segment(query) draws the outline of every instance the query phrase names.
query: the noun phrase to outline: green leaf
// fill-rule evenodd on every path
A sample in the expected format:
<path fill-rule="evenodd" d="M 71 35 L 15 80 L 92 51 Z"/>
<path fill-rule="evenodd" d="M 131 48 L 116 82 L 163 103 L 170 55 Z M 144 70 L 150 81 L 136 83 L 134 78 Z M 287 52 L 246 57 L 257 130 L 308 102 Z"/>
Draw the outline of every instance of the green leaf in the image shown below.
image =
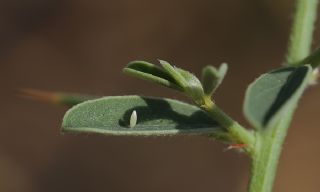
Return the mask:
<path fill-rule="evenodd" d="M 159 60 L 160 63 L 166 72 L 171 75 L 172 78 L 175 79 L 175 80 L 180 87 L 185 88 L 187 85 L 187 83 L 185 79 L 182 75 L 183 74 L 180 74 L 176 67 L 174 67 L 170 64 L 167 62 L 163 60 Z"/>
<path fill-rule="evenodd" d="M 160 63 L 164 69 L 165 70 L 170 74 L 183 89 L 183 91 L 187 96 L 191 97 L 194 102 L 199 105 L 199 106 L 204 105 L 204 93 L 203 88 L 201 83 L 197 77 L 191 73 L 187 71 L 177 67 L 173 67 L 172 65 L 165 61 L 161 60 L 159 60 Z"/>
<path fill-rule="evenodd" d="M 111 96 L 85 102 L 74 107 L 67 112 L 63 120 L 62 129 L 63 132 L 85 132 L 98 133 L 108 135 L 165 135 L 188 134 L 208 135 L 213 134 L 224 133 L 224 129 L 218 127 L 216 122 L 215 122 L 204 112 L 197 107 L 181 102 L 175 100 L 135 96 Z M 133 128 L 129 128 L 131 114 L 135 110 L 137 114 L 137 123 Z"/>
<path fill-rule="evenodd" d="M 276 123 L 286 114 L 292 113 L 296 106 L 298 101 L 308 84 L 310 75 L 313 69 L 309 66 L 293 67 L 289 67 L 278 69 L 262 75 L 257 79 L 248 87 L 245 98 L 244 107 L 244 113 L 247 119 L 255 128 L 259 129 L 267 127 L 272 127 Z"/>
<path fill-rule="evenodd" d="M 224 78 L 228 70 L 228 65 L 226 63 L 222 63 L 219 68 L 219 72 L 218 70 L 219 74 L 219 81 L 218 85 L 220 85 Z"/>
<path fill-rule="evenodd" d="M 123 70 L 124 73 L 132 76 L 156 83 L 161 85 L 181 91 L 181 86 L 176 83 L 175 79 L 171 77 L 171 75 L 161 68 L 153 64 L 143 61 L 133 61 L 128 64 Z"/>
<path fill-rule="evenodd" d="M 178 68 L 175 69 L 181 74 L 181 75 L 185 80 L 187 86 L 186 86 L 184 91 L 186 95 L 192 98 L 192 100 L 200 106 L 204 104 L 203 102 L 204 95 L 204 91 L 201 83 L 197 77 L 191 73 L 185 70 Z"/>
<path fill-rule="evenodd" d="M 219 74 L 216 68 L 212 66 L 207 66 L 203 68 L 202 73 L 202 81 L 203 87 L 205 94 L 211 96 L 213 92 L 213 91 L 218 83 Z"/>
<path fill-rule="evenodd" d="M 173 88 L 182 92 L 186 95 L 192 98 L 193 101 L 200 106 L 205 104 L 204 97 L 204 92 L 201 83 L 196 76 L 191 73 L 187 71 L 173 66 L 167 62 L 159 59 L 160 65 L 161 63 L 162 69 L 150 63 L 145 62 L 141 61 L 135 61 L 130 63 L 123 71 L 128 74 L 163 85 L 167 87 Z"/>
<path fill-rule="evenodd" d="M 212 66 L 207 66 L 203 69 L 202 74 L 202 83 L 205 94 L 209 96 L 213 96 L 212 95 L 222 82 L 226 74 L 228 67 L 226 63 L 223 63 L 219 68 L 219 70 Z"/>

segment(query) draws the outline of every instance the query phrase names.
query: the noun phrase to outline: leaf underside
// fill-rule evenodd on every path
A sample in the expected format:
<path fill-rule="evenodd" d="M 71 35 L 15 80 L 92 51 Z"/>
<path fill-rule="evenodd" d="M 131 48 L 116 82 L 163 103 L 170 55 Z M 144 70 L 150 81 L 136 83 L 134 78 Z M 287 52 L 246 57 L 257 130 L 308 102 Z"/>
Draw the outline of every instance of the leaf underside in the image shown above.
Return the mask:
<path fill-rule="evenodd" d="M 194 106 L 178 101 L 170 99 L 162 99 L 149 97 L 131 96 L 111 96 L 85 102 L 74 107 L 67 112 L 63 120 L 62 129 L 63 132 L 79 132 L 98 133 L 108 135 L 164 135 L 187 134 L 196 134 L 201 135 L 206 134 L 213 134 L 221 130 L 214 121 L 210 119 L 205 112 Z M 134 109 L 137 113 L 137 123 L 133 128 L 129 128 L 130 117 Z"/>
<path fill-rule="evenodd" d="M 129 75 L 143 79 L 152 82 L 157 83 L 163 86 L 179 90 L 181 89 L 174 79 L 167 72 L 161 68 L 153 64 L 143 61 L 133 61 L 128 64 L 123 70 L 124 73 Z"/>
<path fill-rule="evenodd" d="M 256 128 L 263 128 L 271 126 L 286 114 L 291 113 L 295 109 L 296 105 L 304 90 L 307 86 L 312 68 L 308 65 L 309 66 L 293 67 L 287 67 L 272 71 L 268 73 L 264 74 L 254 81 L 248 88 L 246 94 L 244 105 L 244 113 L 248 121 Z"/>

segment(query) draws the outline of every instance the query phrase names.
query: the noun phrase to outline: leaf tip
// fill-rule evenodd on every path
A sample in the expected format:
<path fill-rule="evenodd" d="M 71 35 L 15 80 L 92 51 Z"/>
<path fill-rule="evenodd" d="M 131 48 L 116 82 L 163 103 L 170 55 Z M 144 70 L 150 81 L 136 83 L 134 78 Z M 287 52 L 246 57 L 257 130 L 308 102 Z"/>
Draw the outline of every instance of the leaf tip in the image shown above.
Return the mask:
<path fill-rule="evenodd" d="M 33 89 L 25 88 L 21 88 L 23 89 L 18 89 L 16 95 L 22 98 L 30 99 L 38 101 L 50 103 L 57 104 L 59 103 L 59 93 L 45 91 Z"/>

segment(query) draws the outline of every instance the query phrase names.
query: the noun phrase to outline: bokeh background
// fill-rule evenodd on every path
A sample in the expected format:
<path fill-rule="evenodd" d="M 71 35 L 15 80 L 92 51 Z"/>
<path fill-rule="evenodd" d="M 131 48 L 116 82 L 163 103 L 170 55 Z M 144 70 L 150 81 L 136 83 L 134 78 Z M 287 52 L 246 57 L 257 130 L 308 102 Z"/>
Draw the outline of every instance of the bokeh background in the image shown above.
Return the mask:
<path fill-rule="evenodd" d="M 129 61 L 141 59 L 153 62 L 162 59 L 199 74 L 202 67 L 209 64 L 218 65 L 223 62 L 229 63 L 230 70 L 222 86 L 214 97 L 217 103 L 228 113 L 242 123 L 246 123 L 242 115 L 242 103 L 245 89 L 259 74 L 278 66 L 284 61 L 294 2 L 293 0 L 229 0 L 225 1 L 213 0 L 173 0 L 169 1 L 157 0 L 75 0 L 71 1 L 55 0 L 12 0 L 0 2 L 0 84 L 1 88 L 0 127 L 0 192 L 98 192 L 102 191 L 123 192 L 164 192 L 178 191 L 191 192 L 245 192 L 248 178 L 249 161 L 246 156 L 231 151 L 225 152 L 226 146 L 202 137 L 173 137 L 151 138 L 107 137 L 96 135 L 60 135 L 59 131 L 60 123 L 66 108 L 54 106 L 22 99 L 13 95 L 16 88 L 32 88 L 50 91 L 59 91 L 105 95 L 141 94 L 146 95 L 185 99 L 176 93 L 158 86 L 122 75 L 121 70 Z M 320 87 L 316 86 L 308 90 L 301 101 L 285 144 L 275 185 L 274 192 L 284 192 L 319 191 L 320 153 L 319 125 L 320 101 Z M 319 41 L 319 29 L 315 34 L 315 46 Z"/>

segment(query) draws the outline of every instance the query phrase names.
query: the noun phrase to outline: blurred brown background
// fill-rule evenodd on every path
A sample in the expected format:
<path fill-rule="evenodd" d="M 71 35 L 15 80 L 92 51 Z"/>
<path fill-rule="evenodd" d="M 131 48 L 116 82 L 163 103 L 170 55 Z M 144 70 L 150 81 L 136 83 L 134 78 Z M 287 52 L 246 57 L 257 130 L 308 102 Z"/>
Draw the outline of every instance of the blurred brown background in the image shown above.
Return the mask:
<path fill-rule="evenodd" d="M 62 91 L 106 95 L 138 94 L 176 98 L 181 96 L 158 86 L 122 75 L 121 70 L 125 64 L 132 60 L 141 59 L 153 62 L 160 58 L 199 74 L 202 67 L 208 64 L 218 65 L 222 62 L 229 63 L 230 70 L 224 83 L 214 98 L 223 109 L 244 124 L 242 113 L 242 102 L 246 86 L 260 74 L 281 64 L 285 55 L 294 0 L 284 0 L 279 1 L 257 0 L 179 0 L 164 1 L 158 0 L 93 0 L 89 1 L 37 0 L 12 0 L 0 2 L 0 83 L 1 87 L 0 130 L 0 192 L 98 192 L 102 191 L 123 192 L 169 192 L 173 191 L 194 192 L 245 192 L 248 178 L 249 161 L 244 155 L 231 152 L 223 152 L 225 146 L 206 138 L 198 137 L 143 138 L 109 137 L 90 135 L 60 135 L 59 130 L 62 117 L 66 109 L 26 100 L 13 96 L 13 90 L 17 88 L 33 88 L 52 91 Z M 320 112 L 320 88 L 318 86 L 308 90 L 300 104 L 283 151 L 274 191 L 281 192 L 319 191 L 320 153 L 319 127 L 318 116 Z M 318 30 L 314 36 L 320 36 Z"/>

